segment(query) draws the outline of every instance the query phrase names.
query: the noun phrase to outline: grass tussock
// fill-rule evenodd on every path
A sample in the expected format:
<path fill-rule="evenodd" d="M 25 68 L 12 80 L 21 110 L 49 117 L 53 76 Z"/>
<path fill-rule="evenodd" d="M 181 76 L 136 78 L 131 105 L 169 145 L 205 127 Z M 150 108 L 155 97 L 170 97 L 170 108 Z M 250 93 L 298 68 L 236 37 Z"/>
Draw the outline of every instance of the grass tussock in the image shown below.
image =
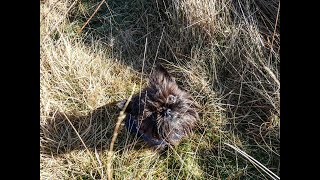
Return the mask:
<path fill-rule="evenodd" d="M 280 5 L 278 0 L 239 1 L 205 0 L 126 1 L 47 0 L 40 3 L 40 53 L 40 108 L 40 155 L 41 179 L 107 179 L 108 152 L 119 111 L 114 105 L 115 102 L 129 97 L 133 86 L 137 85 L 136 92 L 146 85 L 146 78 L 156 63 L 162 63 L 175 77 L 180 87 L 190 92 L 201 106 L 199 122 L 191 137 L 183 141 L 180 145 L 161 154 L 149 150 L 140 139 L 127 133 L 122 126 L 114 143 L 111 168 L 114 179 L 274 179 L 280 176 L 280 38 L 279 30 L 280 24 Z"/>

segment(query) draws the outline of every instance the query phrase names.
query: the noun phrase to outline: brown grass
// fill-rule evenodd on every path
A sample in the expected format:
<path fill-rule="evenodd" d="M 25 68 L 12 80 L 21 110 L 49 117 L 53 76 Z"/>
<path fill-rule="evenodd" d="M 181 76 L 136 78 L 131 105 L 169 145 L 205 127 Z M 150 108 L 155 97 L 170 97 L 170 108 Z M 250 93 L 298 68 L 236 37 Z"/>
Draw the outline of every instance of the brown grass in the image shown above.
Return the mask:
<path fill-rule="evenodd" d="M 113 179 L 236 179 L 241 178 L 252 179 L 271 178 L 269 170 L 280 177 L 280 66 L 279 1 L 227 1 L 195 0 L 135 1 L 89 1 L 49 0 L 41 3 L 40 32 L 41 41 L 40 82 L 40 151 L 40 167 L 41 179 L 103 179 L 107 178 L 108 151 L 118 115 L 120 111 L 113 105 L 117 101 L 128 98 L 134 84 L 140 84 L 141 88 L 145 87 L 147 77 L 155 63 L 161 63 L 175 76 L 179 85 L 191 93 L 201 106 L 199 122 L 192 136 L 184 141 L 177 147 L 161 155 L 146 148 L 144 143 L 138 138 L 129 134 L 122 127 L 114 144 L 112 161 Z M 268 169 L 264 171 L 252 163 L 256 161 Z"/>

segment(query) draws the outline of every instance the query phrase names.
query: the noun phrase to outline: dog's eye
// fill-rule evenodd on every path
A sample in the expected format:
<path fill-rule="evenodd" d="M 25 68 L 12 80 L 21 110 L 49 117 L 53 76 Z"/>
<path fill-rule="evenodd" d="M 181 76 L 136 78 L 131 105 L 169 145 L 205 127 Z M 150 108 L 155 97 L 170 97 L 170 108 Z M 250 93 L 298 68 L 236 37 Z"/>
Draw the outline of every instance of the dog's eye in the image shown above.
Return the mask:
<path fill-rule="evenodd" d="M 172 104 L 176 102 L 177 98 L 177 97 L 173 95 L 169 95 L 167 99 L 167 103 Z"/>

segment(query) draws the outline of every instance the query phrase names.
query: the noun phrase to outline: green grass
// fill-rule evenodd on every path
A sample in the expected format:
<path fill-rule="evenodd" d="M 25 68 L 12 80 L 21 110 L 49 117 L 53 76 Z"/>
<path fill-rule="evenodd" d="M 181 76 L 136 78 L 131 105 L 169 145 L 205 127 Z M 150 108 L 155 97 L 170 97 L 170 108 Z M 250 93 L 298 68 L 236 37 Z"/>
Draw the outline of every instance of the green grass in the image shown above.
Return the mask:
<path fill-rule="evenodd" d="M 40 117 L 40 167 L 41 179 L 106 179 L 107 155 L 119 109 L 114 106 L 115 102 L 129 97 L 134 83 L 138 87 L 137 91 L 146 85 L 148 75 L 151 71 L 154 63 L 162 63 L 175 77 L 180 87 L 190 92 L 201 107 L 199 111 L 200 119 L 192 135 L 176 147 L 163 154 L 156 153 L 147 148 L 143 142 L 127 132 L 122 128 L 115 142 L 112 166 L 114 179 L 271 179 L 268 175 L 236 150 L 229 147 L 225 143 L 230 144 L 245 152 L 280 177 L 280 39 L 279 29 L 280 25 L 278 10 L 279 1 L 209 1 L 177 0 L 155 1 L 133 0 L 107 1 L 101 5 L 96 14 L 89 20 L 90 16 L 94 13 L 101 1 L 89 1 L 49 0 L 41 4 L 40 31 L 41 42 L 40 81 Z M 88 22 L 80 34 L 77 32 Z"/>

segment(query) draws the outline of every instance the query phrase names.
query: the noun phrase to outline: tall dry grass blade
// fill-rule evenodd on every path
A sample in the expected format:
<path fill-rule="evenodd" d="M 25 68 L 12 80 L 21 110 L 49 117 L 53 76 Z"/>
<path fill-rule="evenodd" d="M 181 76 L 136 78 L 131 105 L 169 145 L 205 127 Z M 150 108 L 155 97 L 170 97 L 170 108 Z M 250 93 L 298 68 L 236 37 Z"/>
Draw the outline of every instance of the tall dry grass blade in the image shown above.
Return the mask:
<path fill-rule="evenodd" d="M 241 154 L 242 155 L 250 161 L 250 162 L 258 167 L 273 179 L 275 180 L 275 179 L 279 180 L 281 178 L 275 174 L 262 164 L 246 153 L 238 148 L 227 143 L 223 143 L 226 145 L 230 147 Z"/>
<path fill-rule="evenodd" d="M 120 128 L 121 123 L 124 119 L 126 117 L 125 112 L 126 109 L 134 93 L 136 84 L 134 84 L 131 94 L 126 103 L 124 107 L 120 112 L 119 117 L 118 115 L 118 120 L 115 127 L 112 139 L 110 144 L 110 148 L 108 153 L 107 162 L 107 170 L 108 180 L 111 180 L 112 175 L 112 171 L 111 167 L 112 161 L 113 150 L 114 144 L 118 134 L 118 132 Z"/>
<path fill-rule="evenodd" d="M 140 87 L 139 98 L 139 114 L 140 112 L 140 105 L 141 93 L 142 81 L 144 69 L 145 63 L 145 61 L 147 49 L 148 38 L 146 37 L 145 43 L 144 56 L 142 67 L 142 70 L 140 78 L 140 85 L 139 89 Z"/>
<path fill-rule="evenodd" d="M 273 52 L 273 45 L 275 37 L 277 26 L 279 17 L 280 9 L 280 0 L 279 2 L 279 6 L 278 7 L 276 19 L 274 27 L 273 35 L 272 36 L 271 47 L 269 57 L 269 61 L 270 61 L 272 50 Z"/>
<path fill-rule="evenodd" d="M 156 59 L 158 56 L 159 48 L 162 41 L 163 36 L 165 28 L 164 26 L 163 28 L 159 42 L 157 48 L 154 60 L 151 68 L 152 68 L 149 74 L 149 77 L 152 73 L 152 71 L 154 67 L 156 60 Z"/>
<path fill-rule="evenodd" d="M 85 27 L 97 12 L 100 8 L 101 6 L 105 1 L 106 0 L 102 0 L 94 12 L 89 18 L 86 22 L 78 32 L 79 35 Z"/>
<path fill-rule="evenodd" d="M 277 78 L 275 74 L 270 70 L 271 69 L 266 66 L 264 66 L 264 69 L 268 72 L 271 77 L 276 83 L 279 88 L 280 88 L 280 82 Z"/>

